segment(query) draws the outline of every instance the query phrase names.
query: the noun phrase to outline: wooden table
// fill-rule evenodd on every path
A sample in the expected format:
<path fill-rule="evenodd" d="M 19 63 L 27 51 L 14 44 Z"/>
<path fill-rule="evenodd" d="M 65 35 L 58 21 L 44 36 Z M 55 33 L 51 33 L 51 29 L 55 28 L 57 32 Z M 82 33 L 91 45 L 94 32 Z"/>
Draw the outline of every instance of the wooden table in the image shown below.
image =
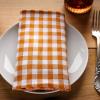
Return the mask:
<path fill-rule="evenodd" d="M 61 100 L 100 100 L 99 94 L 95 91 L 93 84 L 94 78 L 95 69 L 96 59 L 96 40 L 91 35 L 90 18 L 91 13 L 86 14 L 82 15 L 75 15 L 70 13 L 66 11 L 66 21 L 67 21 L 77 28 L 81 33 L 83 35 L 87 42 L 89 50 L 89 59 L 86 70 L 79 80 L 72 86 L 72 92 L 68 94 L 63 94 L 59 95 L 59 94 L 55 96 L 49 96 L 39 95 L 39 96 L 31 94 L 27 94 L 25 93 L 12 91 L 11 87 L 0 75 L 0 100 L 21 100 L 19 99 L 28 100 L 36 100 L 34 99 L 41 100 L 50 100 L 48 99 L 56 100 L 54 99 Z M 47 7 L 43 7 L 42 3 L 40 3 L 41 0 L 21 0 L 0 0 L 0 35 L 2 35 L 5 30 L 12 25 L 18 21 L 19 11 L 22 9 L 30 9 L 34 8 L 38 9 L 39 6 L 41 9 L 45 9 Z M 51 5 L 53 6 L 52 9 L 53 10 L 55 10 L 55 6 L 52 4 L 53 0 L 44 0 L 46 5 L 49 1 L 49 5 L 47 6 Z M 93 0 L 95 1 L 93 7 L 98 8 L 100 4 L 100 1 L 98 0 Z M 56 0 L 54 1 L 58 2 L 56 6 L 58 6 L 58 10 L 60 6 L 61 5 L 63 0 Z M 34 3 L 36 2 L 37 4 Z M 38 3 L 38 7 L 37 5 Z"/>

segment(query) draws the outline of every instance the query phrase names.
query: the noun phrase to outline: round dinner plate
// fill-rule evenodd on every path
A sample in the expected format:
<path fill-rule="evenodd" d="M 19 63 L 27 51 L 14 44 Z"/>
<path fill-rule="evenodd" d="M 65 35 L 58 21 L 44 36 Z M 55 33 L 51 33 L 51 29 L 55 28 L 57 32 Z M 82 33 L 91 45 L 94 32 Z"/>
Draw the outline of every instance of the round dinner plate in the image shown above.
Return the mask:
<path fill-rule="evenodd" d="M 87 45 L 85 40 L 79 31 L 76 29 L 71 25 L 67 23 L 66 26 L 67 42 L 66 44 L 68 48 L 68 63 L 69 69 L 68 67 L 69 74 L 70 84 L 72 84 L 76 82 L 80 77 L 84 71 L 86 67 L 88 59 L 88 50 Z M 8 83 L 12 85 L 13 83 L 14 78 L 15 74 L 16 55 L 17 46 L 18 30 L 18 23 L 14 25 L 8 29 L 0 39 L 0 72 L 2 76 Z"/>

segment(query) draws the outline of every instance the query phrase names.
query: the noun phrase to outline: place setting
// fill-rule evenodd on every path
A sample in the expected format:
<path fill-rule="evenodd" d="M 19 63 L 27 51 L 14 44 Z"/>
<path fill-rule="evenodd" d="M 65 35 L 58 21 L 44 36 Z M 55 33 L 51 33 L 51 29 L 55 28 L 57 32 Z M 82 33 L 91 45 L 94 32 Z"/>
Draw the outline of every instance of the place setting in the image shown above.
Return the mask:
<path fill-rule="evenodd" d="M 11 26 L 1 35 L 0 40 L 0 72 L 1 76 L 5 79 L 7 83 L 11 85 L 12 89 L 12 91 L 22 91 L 27 93 L 36 94 L 51 94 L 59 92 L 63 92 L 70 93 L 72 90 L 71 86 L 77 82 L 84 73 L 86 69 L 89 57 L 88 48 L 86 41 L 82 34 L 72 25 L 66 21 L 66 17 L 65 14 L 66 10 L 73 14 L 80 15 L 87 14 L 91 9 L 93 4 L 93 0 L 76 0 L 78 1 L 72 0 L 65 0 L 63 6 L 64 11 L 53 11 L 49 10 L 33 9 L 24 9 L 19 12 L 19 21 L 15 24 Z M 92 33 L 91 35 L 95 36 L 97 39 L 97 63 L 96 70 L 93 82 L 94 82 L 94 86 L 97 91 L 100 91 L 99 88 L 100 84 L 98 78 L 99 80 L 100 72 L 99 63 L 100 60 L 98 54 L 99 56 L 99 25 L 100 11 L 93 10 L 92 23 Z"/>

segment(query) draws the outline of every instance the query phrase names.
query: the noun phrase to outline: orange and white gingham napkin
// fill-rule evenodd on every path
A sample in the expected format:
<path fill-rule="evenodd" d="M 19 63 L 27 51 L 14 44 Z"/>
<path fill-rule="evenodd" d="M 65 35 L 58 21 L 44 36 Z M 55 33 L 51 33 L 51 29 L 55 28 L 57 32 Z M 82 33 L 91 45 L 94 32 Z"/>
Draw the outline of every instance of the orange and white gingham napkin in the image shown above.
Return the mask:
<path fill-rule="evenodd" d="M 69 77 L 68 78 L 67 63 L 66 45 L 65 30 L 65 19 L 64 14 L 57 12 L 33 10 L 25 10 L 21 12 L 21 13 L 19 25 L 18 39 L 17 52 L 17 57 L 16 72 L 16 76 L 13 85 L 13 89 L 18 90 L 30 91 L 39 90 L 53 90 L 68 91 L 70 90 Z"/>

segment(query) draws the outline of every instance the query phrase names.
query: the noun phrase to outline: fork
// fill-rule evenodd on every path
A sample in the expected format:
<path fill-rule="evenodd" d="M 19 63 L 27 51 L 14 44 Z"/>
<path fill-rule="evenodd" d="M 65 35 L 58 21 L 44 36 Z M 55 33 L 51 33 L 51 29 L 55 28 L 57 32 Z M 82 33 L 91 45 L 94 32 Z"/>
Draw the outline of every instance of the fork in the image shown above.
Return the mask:
<path fill-rule="evenodd" d="M 92 17 L 92 36 L 96 37 L 97 41 L 97 55 L 96 68 L 95 77 L 94 86 L 98 93 L 99 92 L 100 94 L 100 11 L 98 10 L 93 10 Z"/>

